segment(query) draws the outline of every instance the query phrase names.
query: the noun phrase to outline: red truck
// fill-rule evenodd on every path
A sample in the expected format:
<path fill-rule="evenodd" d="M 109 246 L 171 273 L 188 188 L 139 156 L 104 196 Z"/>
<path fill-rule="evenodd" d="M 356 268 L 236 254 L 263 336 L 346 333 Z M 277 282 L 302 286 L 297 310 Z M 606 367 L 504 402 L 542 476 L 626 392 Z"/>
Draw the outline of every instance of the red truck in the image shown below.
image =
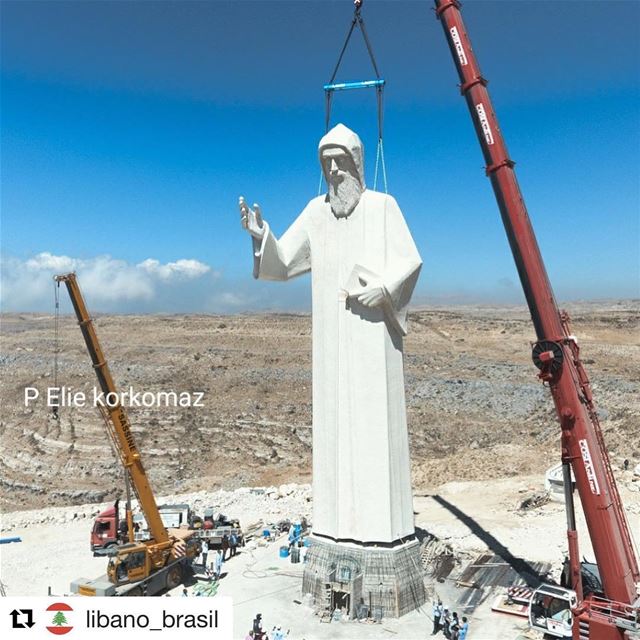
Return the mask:
<path fill-rule="evenodd" d="M 188 504 L 168 504 L 157 507 L 164 526 L 172 528 L 182 528 L 186 527 L 194 531 L 194 535 L 199 538 L 206 539 L 210 545 L 221 545 L 224 534 L 229 536 L 233 533 L 242 542 L 243 534 L 238 520 L 233 519 L 229 520 L 221 514 L 215 517 L 213 508 L 206 509 L 203 518 L 194 515 Z M 98 514 L 94 521 L 90 536 L 90 546 L 94 555 L 109 555 L 117 546 L 129 542 L 126 516 L 121 518 L 119 506 L 120 501 L 116 500 L 114 504 Z M 132 519 L 135 541 L 141 541 L 149 539 L 149 530 L 142 514 L 136 514 Z"/>
<path fill-rule="evenodd" d="M 116 500 L 114 504 L 98 514 L 95 519 L 90 536 L 90 545 L 92 552 L 96 555 L 101 555 L 116 547 L 120 543 L 128 542 L 126 523 L 126 518 L 120 518 L 119 511 L 119 500 Z"/>
<path fill-rule="evenodd" d="M 91 532 L 90 546 L 95 555 L 103 555 L 120 544 L 128 542 L 128 529 L 126 516 L 121 519 L 118 499 L 114 504 L 98 514 L 94 522 Z M 189 505 L 185 504 L 171 504 L 158 506 L 158 511 L 164 527 L 175 528 L 181 528 L 187 526 L 191 528 L 194 518 Z M 132 517 L 132 524 L 134 531 L 135 540 L 149 538 L 146 522 L 142 513 Z M 143 535 L 146 531 L 147 535 Z"/>

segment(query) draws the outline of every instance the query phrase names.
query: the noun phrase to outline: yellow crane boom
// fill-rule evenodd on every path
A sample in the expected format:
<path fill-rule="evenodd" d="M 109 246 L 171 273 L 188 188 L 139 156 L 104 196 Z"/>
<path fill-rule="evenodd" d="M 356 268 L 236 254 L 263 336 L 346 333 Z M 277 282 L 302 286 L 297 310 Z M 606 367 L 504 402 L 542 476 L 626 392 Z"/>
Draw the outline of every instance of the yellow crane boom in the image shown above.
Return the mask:
<path fill-rule="evenodd" d="M 180 583 L 182 576 L 181 559 L 194 558 L 199 552 L 199 542 L 192 538 L 192 532 L 181 530 L 168 531 L 164 525 L 136 443 L 128 416 L 120 401 L 115 384 L 78 284 L 75 272 L 54 276 L 55 281 L 66 285 L 80 328 L 105 400 L 99 407 L 104 417 L 109 433 L 136 495 L 150 531 L 150 539 L 137 543 L 131 541 L 119 548 L 117 556 L 110 560 L 107 575 L 109 582 L 116 585 L 137 583 L 145 586 L 129 590 L 129 594 L 141 595 L 163 587 L 172 588 Z M 88 583 L 79 582 L 77 592 L 84 595 L 116 595 L 113 589 L 105 585 L 99 580 Z M 148 581 L 155 576 L 153 583 Z"/>
<path fill-rule="evenodd" d="M 76 273 L 54 276 L 57 283 L 65 283 L 101 389 L 105 398 L 104 409 L 113 428 L 117 450 L 128 473 L 148 525 L 151 536 L 156 542 L 169 541 L 169 535 L 163 523 L 141 459 L 140 452 L 136 444 L 128 415 L 118 400 L 110 401 L 118 397 L 117 389 L 97 336 L 93 322 L 89 314 L 78 284 Z"/>

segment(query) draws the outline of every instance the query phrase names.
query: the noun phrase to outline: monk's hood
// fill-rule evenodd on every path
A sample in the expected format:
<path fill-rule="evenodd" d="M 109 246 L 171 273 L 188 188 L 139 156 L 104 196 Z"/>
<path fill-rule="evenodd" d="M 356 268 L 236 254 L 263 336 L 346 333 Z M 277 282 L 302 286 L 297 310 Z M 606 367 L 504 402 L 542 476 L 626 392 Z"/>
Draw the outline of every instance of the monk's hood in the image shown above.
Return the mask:
<path fill-rule="evenodd" d="M 358 135 L 342 124 L 337 124 L 320 140 L 319 147 L 319 157 L 323 173 L 328 182 L 325 168 L 322 162 L 322 153 L 325 148 L 340 148 L 350 155 L 356 168 L 361 187 L 365 190 L 364 163 L 364 151 L 362 143 Z"/>

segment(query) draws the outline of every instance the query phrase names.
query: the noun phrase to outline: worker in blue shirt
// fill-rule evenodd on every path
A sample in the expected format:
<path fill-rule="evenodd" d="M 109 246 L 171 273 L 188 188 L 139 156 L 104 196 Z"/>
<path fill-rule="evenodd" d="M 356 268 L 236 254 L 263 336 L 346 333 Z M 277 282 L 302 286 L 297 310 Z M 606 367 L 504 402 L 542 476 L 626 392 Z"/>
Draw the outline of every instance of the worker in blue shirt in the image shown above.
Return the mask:
<path fill-rule="evenodd" d="M 469 626 L 466 617 L 462 617 L 462 623 L 459 629 L 458 636 L 458 640 L 466 640 Z"/>

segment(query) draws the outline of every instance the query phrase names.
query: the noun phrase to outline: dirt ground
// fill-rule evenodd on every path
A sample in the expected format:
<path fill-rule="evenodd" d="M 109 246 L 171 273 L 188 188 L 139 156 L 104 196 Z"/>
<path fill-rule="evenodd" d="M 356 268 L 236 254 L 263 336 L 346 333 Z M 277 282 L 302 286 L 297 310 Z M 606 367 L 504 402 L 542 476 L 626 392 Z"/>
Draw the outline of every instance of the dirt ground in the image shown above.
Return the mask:
<path fill-rule="evenodd" d="M 514 640 L 527 631 L 526 619 L 493 613 L 490 606 L 504 588 L 484 585 L 473 597 L 474 607 L 465 606 L 470 594 L 455 581 L 480 554 L 487 552 L 500 555 L 505 565 L 548 563 L 551 567 L 550 577 L 557 577 L 567 551 L 564 505 L 553 501 L 529 511 L 519 508 L 523 499 L 543 489 L 543 475 L 484 481 L 451 482 L 436 486 L 414 499 L 415 525 L 452 548 L 455 562 L 451 575 L 439 581 L 426 577 L 428 604 L 400 619 L 384 619 L 381 624 L 351 622 L 323 624 L 301 597 L 302 565 L 293 565 L 278 556 L 279 545 L 286 543 L 286 538 L 264 545 L 252 540 L 237 557 L 226 562 L 217 593 L 233 597 L 235 638 L 244 638 L 256 612 L 263 612 L 266 630 L 279 623 L 290 630 L 289 640 L 351 640 L 395 637 L 401 640 L 422 640 L 431 626 L 429 601 L 438 596 L 452 609 L 470 617 L 470 640 Z M 49 588 L 54 595 L 68 594 L 70 582 L 80 577 L 93 578 L 105 572 L 106 559 L 92 556 L 88 544 L 92 518 L 99 506 L 87 506 L 16 512 L 5 515 L 3 525 L 12 535 L 21 537 L 22 543 L 1 545 L 0 578 L 8 595 L 46 595 Z M 238 516 L 245 525 L 261 515 L 268 522 L 308 515 L 312 506 L 309 486 L 288 485 L 277 490 L 241 489 L 237 491 L 165 496 L 161 501 L 187 501 L 200 509 L 203 504 L 215 504 L 227 512 Z M 640 492 L 627 488 L 634 483 L 632 471 L 617 473 L 632 530 L 640 531 Z M 578 525 L 582 555 L 592 560 L 591 548 L 583 517 L 578 509 Z M 25 559 L 38 570 L 25 571 Z M 180 585 L 170 595 L 181 596 Z M 61 553 L 61 539 L 68 552 Z M 190 595 L 194 595 L 191 581 L 188 585 Z"/>
<path fill-rule="evenodd" d="M 156 492 L 167 493 L 311 481 L 311 321 L 308 315 L 265 314 L 230 316 L 97 316 L 96 328 L 119 390 L 204 392 L 204 408 L 131 408 L 129 414 Z M 415 489 L 418 493 L 438 482 L 491 479 L 539 474 L 558 460 L 558 428 L 549 394 L 538 381 L 530 357 L 533 328 L 526 309 L 514 307 L 449 307 L 411 312 L 409 335 L 405 341 L 405 379 Z M 106 501 L 120 493 L 121 471 L 108 444 L 101 418 L 94 408 L 62 408 L 57 421 L 41 399 L 49 386 L 54 386 L 54 325 L 52 316 L 12 314 L 2 316 L 0 456 L 1 507 L 3 511 Z M 586 367 L 591 377 L 607 443 L 614 463 L 620 468 L 624 459 L 640 463 L 640 301 L 569 304 Z M 64 315 L 59 324 L 58 384 L 91 394 L 96 380 L 74 317 Z M 35 406 L 24 407 L 24 389 L 34 386 L 43 394 Z"/>

